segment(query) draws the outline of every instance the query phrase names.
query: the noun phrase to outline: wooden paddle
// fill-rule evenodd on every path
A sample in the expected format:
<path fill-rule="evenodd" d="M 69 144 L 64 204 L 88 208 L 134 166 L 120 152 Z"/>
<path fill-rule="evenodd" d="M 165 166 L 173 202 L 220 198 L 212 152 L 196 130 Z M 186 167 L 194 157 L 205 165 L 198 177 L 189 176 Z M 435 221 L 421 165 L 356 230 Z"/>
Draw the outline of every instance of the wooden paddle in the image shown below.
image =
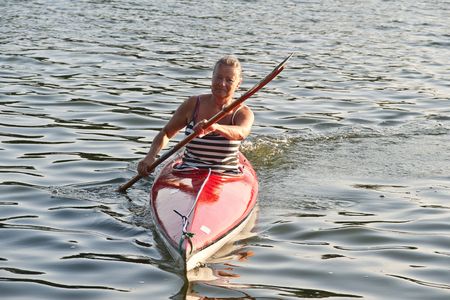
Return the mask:
<path fill-rule="evenodd" d="M 282 61 L 279 65 L 274 68 L 274 70 L 244 94 L 236 100 L 231 103 L 220 111 L 206 122 L 204 128 L 208 128 L 208 127 L 222 119 L 225 115 L 231 111 L 250 97 L 267 84 L 279 74 L 284 68 L 287 61 L 291 58 L 294 53 L 292 53 Z M 168 151 L 162 155 L 150 165 L 149 172 L 153 171 L 158 165 L 159 165 L 192 140 L 197 137 L 199 133 L 193 132 L 181 141 L 175 145 Z M 135 183 L 143 177 L 141 175 L 137 175 L 126 183 L 122 185 L 118 188 L 118 192 L 124 192 Z"/>

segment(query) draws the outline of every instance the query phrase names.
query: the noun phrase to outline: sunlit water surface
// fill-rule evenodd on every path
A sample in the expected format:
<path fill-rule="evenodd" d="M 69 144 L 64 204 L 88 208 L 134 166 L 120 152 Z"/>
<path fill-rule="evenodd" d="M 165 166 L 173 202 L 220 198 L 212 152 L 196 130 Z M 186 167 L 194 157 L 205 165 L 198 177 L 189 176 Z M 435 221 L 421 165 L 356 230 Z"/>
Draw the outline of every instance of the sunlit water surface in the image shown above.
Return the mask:
<path fill-rule="evenodd" d="M 448 1 L 276 1 L 272 0 L 252 1 L 90 1 L 8 0 L 0 3 L 0 287 L 1 299 L 197 299 L 201 298 L 256 299 L 332 298 L 345 299 L 450 299 L 450 70 L 448 62 L 450 55 L 450 6 Z M 259 208 L 249 227 L 234 244 L 227 245 L 207 266 L 185 276 L 177 270 L 154 233 L 148 203 L 148 193 L 153 177 L 136 183 L 125 195 L 116 192 L 117 187 L 135 175 L 136 163 L 146 152 L 152 139 L 177 107 L 189 95 L 208 92 L 212 65 L 221 56 L 232 52 L 242 60 L 245 78 L 241 93 L 252 86 L 292 51 L 296 51 L 285 72 L 247 102 L 257 116 L 252 134 L 242 148 L 257 170 L 260 183 Z"/>

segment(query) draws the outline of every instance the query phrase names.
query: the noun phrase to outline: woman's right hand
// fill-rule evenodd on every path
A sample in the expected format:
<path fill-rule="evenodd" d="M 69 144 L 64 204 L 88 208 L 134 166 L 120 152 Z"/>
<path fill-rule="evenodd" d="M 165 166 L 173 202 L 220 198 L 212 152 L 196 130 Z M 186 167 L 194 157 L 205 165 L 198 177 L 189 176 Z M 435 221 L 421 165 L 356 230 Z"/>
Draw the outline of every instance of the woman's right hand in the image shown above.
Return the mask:
<path fill-rule="evenodd" d="M 149 170 L 151 165 L 153 164 L 156 159 L 155 157 L 145 157 L 143 160 L 139 161 L 137 168 L 137 170 L 140 176 L 145 177 L 149 175 L 150 174 Z"/>

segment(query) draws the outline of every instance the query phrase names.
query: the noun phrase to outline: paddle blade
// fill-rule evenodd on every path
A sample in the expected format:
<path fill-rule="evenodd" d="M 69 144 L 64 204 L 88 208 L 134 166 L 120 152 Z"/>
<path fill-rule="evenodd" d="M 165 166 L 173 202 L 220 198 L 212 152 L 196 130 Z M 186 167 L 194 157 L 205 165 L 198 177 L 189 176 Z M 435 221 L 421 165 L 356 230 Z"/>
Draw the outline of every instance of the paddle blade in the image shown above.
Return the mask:
<path fill-rule="evenodd" d="M 129 188 L 142 178 L 142 176 L 138 175 L 137 175 L 131 179 L 126 183 L 120 186 L 117 191 L 121 193 L 125 193 L 127 190 Z"/>

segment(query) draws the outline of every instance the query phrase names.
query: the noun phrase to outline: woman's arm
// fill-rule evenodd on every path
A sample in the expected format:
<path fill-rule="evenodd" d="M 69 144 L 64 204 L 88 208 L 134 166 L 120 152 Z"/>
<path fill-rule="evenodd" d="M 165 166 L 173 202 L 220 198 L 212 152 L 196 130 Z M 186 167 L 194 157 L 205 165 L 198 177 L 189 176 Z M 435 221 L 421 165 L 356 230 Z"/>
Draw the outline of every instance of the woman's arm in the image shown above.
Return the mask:
<path fill-rule="evenodd" d="M 219 134 L 230 140 L 243 140 L 250 134 L 251 130 L 254 120 L 254 114 L 247 106 L 243 106 L 236 114 L 234 117 L 234 124 L 230 125 L 218 124 L 219 123 L 212 124 L 209 128 L 203 129 L 203 127 L 208 120 L 202 120 L 193 128 L 198 132 L 203 136 L 209 133 L 214 132 Z"/>
<path fill-rule="evenodd" d="M 151 146 L 145 158 L 141 160 L 138 164 L 137 170 L 140 176 L 149 176 L 149 168 L 151 164 L 155 161 L 157 156 L 162 149 L 166 146 L 172 137 L 178 133 L 181 129 L 185 127 L 189 119 L 192 114 L 195 104 L 195 97 L 191 97 L 180 105 L 168 122 L 159 132 L 154 138 L 152 142 Z"/>

